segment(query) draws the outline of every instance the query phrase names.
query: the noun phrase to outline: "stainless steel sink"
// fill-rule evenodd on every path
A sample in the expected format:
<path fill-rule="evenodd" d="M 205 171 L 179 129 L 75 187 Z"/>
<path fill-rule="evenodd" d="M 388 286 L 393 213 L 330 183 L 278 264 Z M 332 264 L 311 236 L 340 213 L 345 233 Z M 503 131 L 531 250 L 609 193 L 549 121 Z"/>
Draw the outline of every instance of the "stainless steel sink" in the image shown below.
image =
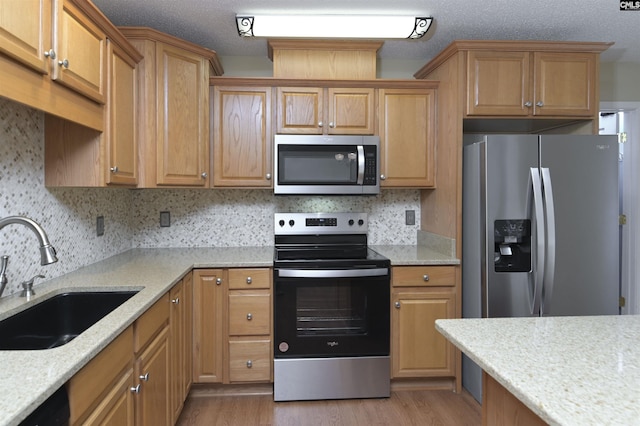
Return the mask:
<path fill-rule="evenodd" d="M 76 337 L 137 293 L 137 291 L 118 291 L 114 292 L 70 292 L 56 295 L 12 316 L 0 321 L 0 350 L 33 350 L 48 349 L 64 345 Z"/>

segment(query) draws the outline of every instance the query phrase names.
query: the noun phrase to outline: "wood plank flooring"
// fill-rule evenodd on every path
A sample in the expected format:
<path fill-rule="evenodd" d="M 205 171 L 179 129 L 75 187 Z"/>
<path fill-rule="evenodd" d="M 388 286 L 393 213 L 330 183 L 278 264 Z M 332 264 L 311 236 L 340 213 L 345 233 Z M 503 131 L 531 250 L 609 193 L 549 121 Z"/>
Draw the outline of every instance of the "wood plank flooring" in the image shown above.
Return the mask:
<path fill-rule="evenodd" d="M 189 395 L 177 424 L 179 426 L 203 426 L 208 425 L 241 426 L 304 426 L 308 425 L 317 426 L 362 426 L 385 425 L 404 426 L 409 425 L 476 426 L 481 424 L 481 406 L 465 391 L 461 394 L 456 394 L 446 390 L 426 390 L 422 391 L 402 391 L 392 392 L 391 398 L 375 399 L 286 402 L 274 402 L 272 395 L 229 396 L 221 395 Z"/>

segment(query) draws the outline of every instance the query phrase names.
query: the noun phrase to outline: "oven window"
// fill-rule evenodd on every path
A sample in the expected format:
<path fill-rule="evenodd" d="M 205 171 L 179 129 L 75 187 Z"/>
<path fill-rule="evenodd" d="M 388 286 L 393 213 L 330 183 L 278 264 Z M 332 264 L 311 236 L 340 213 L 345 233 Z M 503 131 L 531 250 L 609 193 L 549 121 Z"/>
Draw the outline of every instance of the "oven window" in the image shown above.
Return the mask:
<path fill-rule="evenodd" d="M 356 287 L 333 285 L 326 286 L 300 287 L 297 290 L 296 315 L 296 330 L 298 336 L 348 336 L 367 335 L 367 320 L 366 316 L 367 296 L 362 291 L 362 287 Z"/>
<path fill-rule="evenodd" d="M 356 184 L 358 169 L 357 152 L 354 146 L 328 145 L 330 146 L 310 145 L 308 146 L 279 146 L 279 167 L 278 174 L 279 184 L 283 185 L 296 184 Z"/>

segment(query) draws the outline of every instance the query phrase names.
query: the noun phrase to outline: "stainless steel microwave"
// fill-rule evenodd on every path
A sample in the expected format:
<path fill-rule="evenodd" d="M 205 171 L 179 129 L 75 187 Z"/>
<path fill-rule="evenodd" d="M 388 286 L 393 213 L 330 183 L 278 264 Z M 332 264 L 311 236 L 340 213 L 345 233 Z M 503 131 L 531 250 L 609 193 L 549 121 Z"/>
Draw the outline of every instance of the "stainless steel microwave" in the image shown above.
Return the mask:
<path fill-rule="evenodd" d="M 349 194 L 354 195 L 363 194 L 370 195 L 379 193 L 379 136 L 341 135 L 332 136 L 324 135 L 274 135 L 274 194 Z"/>

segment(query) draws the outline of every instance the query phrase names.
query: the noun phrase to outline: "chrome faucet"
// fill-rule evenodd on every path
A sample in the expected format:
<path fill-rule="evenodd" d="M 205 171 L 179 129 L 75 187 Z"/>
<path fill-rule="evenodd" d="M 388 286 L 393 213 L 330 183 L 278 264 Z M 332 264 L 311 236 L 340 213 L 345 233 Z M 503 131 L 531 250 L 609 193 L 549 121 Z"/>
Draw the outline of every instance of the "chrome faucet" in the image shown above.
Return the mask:
<path fill-rule="evenodd" d="M 10 224 L 20 224 L 25 226 L 32 230 L 35 233 L 40 245 L 41 265 L 47 265 L 58 261 L 54 247 L 50 243 L 46 234 L 42 227 L 36 222 L 26 217 L 20 216 L 10 216 L 0 219 L 0 229 L 1 229 Z M 0 297 L 8 281 L 6 276 L 6 272 L 8 261 L 8 256 L 2 256 L 1 260 L 2 260 L 0 271 Z"/>

